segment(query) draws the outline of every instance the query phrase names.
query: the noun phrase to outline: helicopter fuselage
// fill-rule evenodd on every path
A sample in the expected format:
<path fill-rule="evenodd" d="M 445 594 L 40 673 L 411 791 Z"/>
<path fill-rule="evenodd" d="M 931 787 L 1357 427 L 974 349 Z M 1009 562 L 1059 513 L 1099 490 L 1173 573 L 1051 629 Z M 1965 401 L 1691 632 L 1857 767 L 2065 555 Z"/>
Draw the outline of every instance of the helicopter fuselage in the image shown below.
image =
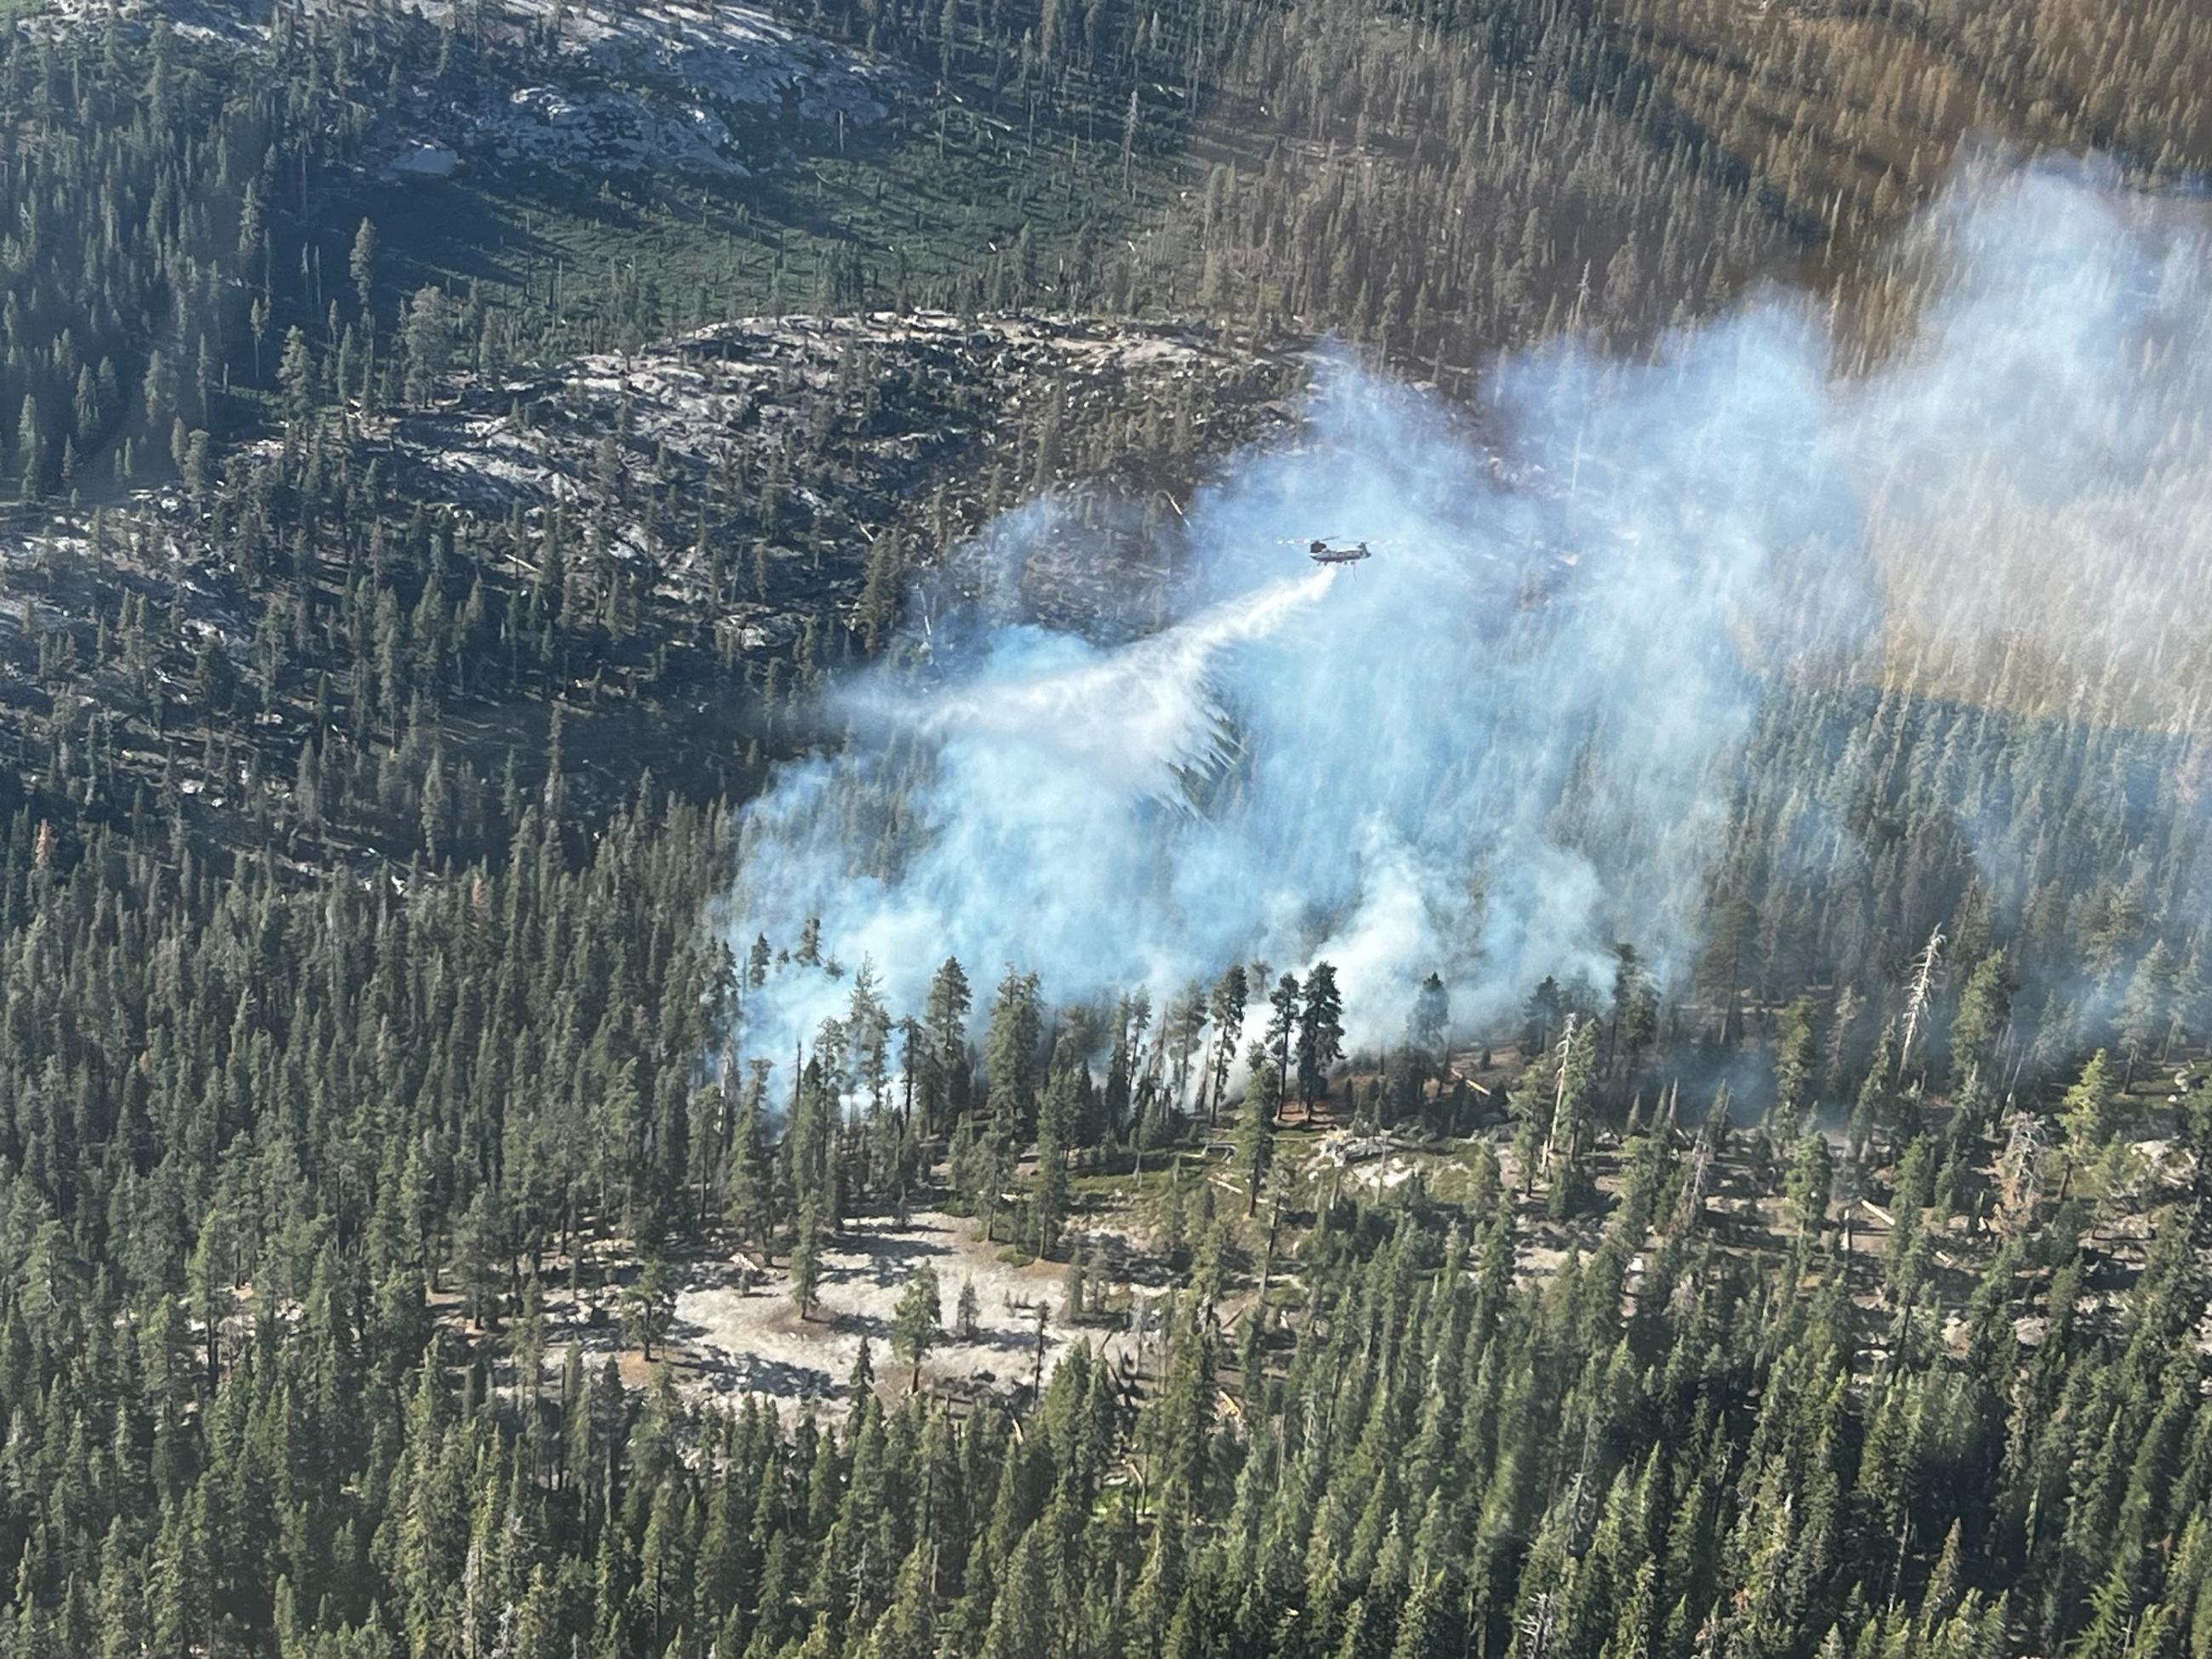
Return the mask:
<path fill-rule="evenodd" d="M 1325 541 L 1316 540 L 1309 545 L 1309 556 L 1316 562 L 1324 564 L 1342 564 L 1359 562 L 1373 556 L 1364 541 L 1349 548 L 1336 547 Z"/>

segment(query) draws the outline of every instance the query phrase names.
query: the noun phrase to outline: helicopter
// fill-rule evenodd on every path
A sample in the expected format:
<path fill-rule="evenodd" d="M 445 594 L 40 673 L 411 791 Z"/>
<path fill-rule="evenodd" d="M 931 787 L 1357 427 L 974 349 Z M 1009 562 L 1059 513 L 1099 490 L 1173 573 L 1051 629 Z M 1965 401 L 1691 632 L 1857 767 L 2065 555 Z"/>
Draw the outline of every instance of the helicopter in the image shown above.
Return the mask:
<path fill-rule="evenodd" d="M 1308 544 L 1308 556 L 1317 563 L 1327 565 L 1347 564 L 1365 560 L 1374 556 L 1364 540 L 1348 547 L 1340 545 L 1334 538 L 1316 538 Z"/>

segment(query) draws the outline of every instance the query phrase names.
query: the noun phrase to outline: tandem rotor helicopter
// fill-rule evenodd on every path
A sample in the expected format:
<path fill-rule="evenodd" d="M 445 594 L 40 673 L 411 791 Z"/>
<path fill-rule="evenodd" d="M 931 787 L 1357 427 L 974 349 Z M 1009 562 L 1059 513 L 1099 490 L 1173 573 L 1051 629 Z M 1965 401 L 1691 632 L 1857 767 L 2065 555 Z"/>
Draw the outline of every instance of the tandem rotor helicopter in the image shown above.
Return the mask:
<path fill-rule="evenodd" d="M 1371 558 L 1373 554 L 1368 543 L 1364 540 L 1348 545 L 1337 538 L 1312 539 L 1305 544 L 1308 556 L 1316 563 L 1325 565 L 1339 565 L 1353 563 Z M 1296 545 L 1295 541 L 1285 544 Z"/>

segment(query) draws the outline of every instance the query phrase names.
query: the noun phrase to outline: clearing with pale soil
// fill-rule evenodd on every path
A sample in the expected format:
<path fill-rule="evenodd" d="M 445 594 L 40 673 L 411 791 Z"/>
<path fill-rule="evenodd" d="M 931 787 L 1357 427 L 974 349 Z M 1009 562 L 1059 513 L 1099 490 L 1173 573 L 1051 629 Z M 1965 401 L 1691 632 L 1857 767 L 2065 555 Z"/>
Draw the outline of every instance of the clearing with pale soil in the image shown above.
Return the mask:
<path fill-rule="evenodd" d="M 1047 1261 L 1016 1267 L 971 1237 L 969 1220 L 934 1212 L 915 1215 L 904 1228 L 878 1218 L 852 1222 L 824 1248 L 818 1305 L 802 1321 L 793 1302 L 787 1262 L 766 1272 L 744 1256 L 696 1264 L 678 1294 L 666 1352 L 683 1383 L 702 1393 L 732 1399 L 749 1393 L 765 1396 L 790 1414 L 813 1402 L 842 1402 L 862 1340 L 868 1341 L 879 1392 L 890 1399 L 905 1393 L 913 1369 L 890 1352 L 895 1309 L 913 1274 L 926 1264 L 935 1268 L 942 1300 L 939 1333 L 921 1370 L 922 1387 L 939 1391 L 1008 1393 L 1030 1384 L 1039 1374 L 1038 1310 L 1045 1310 L 1042 1372 L 1047 1379 L 1074 1343 L 1085 1340 L 1114 1364 L 1143 1364 L 1146 1321 L 1141 1314 L 1106 1325 L 1069 1325 L 1062 1320 L 1065 1265 Z M 956 1338 L 957 1308 L 963 1282 L 973 1282 L 979 1307 L 974 1340 Z M 1128 1285 L 1103 1279 L 1091 1284 L 1091 1300 L 1120 1308 L 1131 1299 Z"/>

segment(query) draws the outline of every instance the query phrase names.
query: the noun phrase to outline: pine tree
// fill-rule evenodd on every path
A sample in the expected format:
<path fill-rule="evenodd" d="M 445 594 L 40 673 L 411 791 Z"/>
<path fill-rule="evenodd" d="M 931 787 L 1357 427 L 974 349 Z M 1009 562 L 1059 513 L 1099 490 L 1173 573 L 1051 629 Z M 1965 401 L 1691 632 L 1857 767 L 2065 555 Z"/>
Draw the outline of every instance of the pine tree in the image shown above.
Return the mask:
<path fill-rule="evenodd" d="M 373 298 L 380 254 L 380 238 L 373 223 L 364 217 L 358 227 L 349 258 L 349 272 L 356 290 L 362 314 L 365 318 L 373 318 Z"/>
<path fill-rule="evenodd" d="M 1777 1121 L 1786 1127 L 1796 1124 L 1811 1103 L 1810 1092 L 1816 1053 L 1814 1005 L 1809 998 L 1800 997 L 1790 1003 L 1783 1012 L 1775 1061 Z"/>
<path fill-rule="evenodd" d="M 966 1033 L 972 994 L 958 960 L 948 957 L 932 978 L 923 1018 L 927 1060 L 921 1073 L 924 1124 L 932 1127 L 968 1109 L 969 1073 Z"/>
<path fill-rule="evenodd" d="M 745 1085 L 734 1129 L 729 1159 L 724 1216 L 740 1243 L 765 1245 L 772 1235 L 775 1221 L 772 1173 L 763 1126 L 765 1104 L 767 1073 L 764 1066 L 756 1066 Z"/>
<path fill-rule="evenodd" d="M 2123 1091 L 2132 1086 L 2139 1064 L 2162 1036 L 2169 1023 L 2172 990 L 2175 971 L 2171 955 L 2163 941 L 2158 940 L 2143 955 L 2130 981 L 2117 1016 L 2116 1025 L 2122 1046 L 2124 1066 L 2119 1088 Z"/>
<path fill-rule="evenodd" d="M 823 1225 L 818 1205 L 802 1200 L 795 1241 L 789 1263 L 792 1299 L 802 1320 L 810 1318 L 818 1298 L 822 1271 L 821 1251 Z"/>
<path fill-rule="evenodd" d="M 653 1344 L 673 1313 L 674 1296 L 665 1266 L 656 1255 L 647 1259 L 635 1283 L 626 1291 L 622 1304 L 622 1324 L 626 1340 L 631 1340 L 639 1347 L 641 1358 L 649 1363 L 653 1358 Z"/>
<path fill-rule="evenodd" d="M 1269 998 L 1270 1015 L 1266 1035 L 1267 1047 L 1273 1055 L 1279 1074 L 1286 1079 L 1293 1075 L 1291 1046 L 1297 1031 L 1301 1005 L 1301 988 L 1295 975 L 1286 971 L 1281 975 Z"/>
<path fill-rule="evenodd" d="M 1250 982 L 1243 964 L 1232 964 L 1214 985 L 1207 1012 L 1214 1031 L 1212 1059 L 1210 1072 L 1208 1096 L 1210 1121 L 1225 1092 L 1245 1022 Z"/>
<path fill-rule="evenodd" d="M 2069 1146 L 2087 1155 L 2100 1152 L 2114 1133 L 2113 1109 L 2117 1091 L 2110 1078 L 2106 1051 L 2100 1048 L 2084 1066 L 2075 1084 L 2066 1091 L 2058 1114 Z"/>
<path fill-rule="evenodd" d="M 1832 1161 L 1825 1136 L 1817 1132 L 1801 1136 L 1784 1187 L 1785 1201 L 1793 1227 L 1802 1238 L 1815 1238 L 1824 1226 L 1833 1180 Z"/>
<path fill-rule="evenodd" d="M 1037 1175 L 1033 1199 L 1036 1255 L 1043 1257 L 1054 1249 L 1071 1201 L 1067 1157 L 1079 1125 L 1079 1073 L 1064 1067 L 1054 1073 L 1041 1102 L 1036 1146 Z"/>
<path fill-rule="evenodd" d="M 1612 1054 L 1632 1073 L 1657 1036 L 1658 1000 L 1652 977 L 1639 952 L 1632 945 L 1623 941 L 1614 946 L 1615 969 L 1612 995 L 1613 1018 Z"/>
<path fill-rule="evenodd" d="M 864 1334 L 848 1378 L 847 1389 L 848 1397 L 857 1404 L 872 1394 L 874 1376 L 872 1360 L 868 1339 Z"/>
<path fill-rule="evenodd" d="M 1309 1115 L 1316 1096 L 1327 1092 L 1329 1069 L 1343 1058 L 1342 1005 L 1332 963 L 1316 963 L 1305 982 L 1297 1028 L 1297 1075 L 1301 1097 Z"/>
<path fill-rule="evenodd" d="M 1412 1064 L 1425 1083 L 1444 1063 L 1449 1018 L 1448 994 L 1440 975 L 1432 972 L 1424 979 L 1407 1018 L 1401 1043 Z"/>
<path fill-rule="evenodd" d="M 317 399 L 316 371 L 305 335 L 296 326 L 286 331 L 277 375 L 285 421 L 295 428 L 303 428 L 313 415 Z"/>
<path fill-rule="evenodd" d="M 1004 1577 L 981 1651 L 984 1659 L 1028 1659 L 1053 1650 L 1047 1530 L 1041 1522 L 1024 1533 L 1006 1565 Z"/>
<path fill-rule="evenodd" d="M 1272 1060 L 1261 1059 L 1253 1067 L 1238 1113 L 1234 1144 L 1237 1164 L 1245 1171 L 1248 1199 L 1246 1215 L 1255 1214 L 1261 1189 L 1266 1180 L 1273 1157 L 1275 1116 L 1280 1104 L 1280 1079 Z"/>
<path fill-rule="evenodd" d="M 1988 1065 L 2010 1020 L 2010 1000 L 2015 988 L 2010 981 L 2006 952 L 1998 949 L 1979 962 L 1967 978 L 1952 1026 L 1951 1037 L 1954 1054 L 1961 1065 L 1971 1067 Z"/>
<path fill-rule="evenodd" d="M 1026 1138 L 1036 1106 L 1037 1061 L 1042 1038 L 1042 1024 L 1038 981 L 1036 975 L 1020 974 L 1009 967 L 992 1002 L 983 1060 L 988 1081 L 988 1104 L 997 1132 L 1009 1138 Z"/>
<path fill-rule="evenodd" d="M 911 1274 L 894 1310 L 891 1338 L 894 1352 L 911 1364 L 909 1392 L 918 1392 L 922 1364 L 937 1340 L 942 1316 L 940 1291 L 934 1267 L 925 1262 Z M 962 1323 L 963 1333 L 972 1330 L 972 1283 L 963 1283 L 962 1296 Z"/>

